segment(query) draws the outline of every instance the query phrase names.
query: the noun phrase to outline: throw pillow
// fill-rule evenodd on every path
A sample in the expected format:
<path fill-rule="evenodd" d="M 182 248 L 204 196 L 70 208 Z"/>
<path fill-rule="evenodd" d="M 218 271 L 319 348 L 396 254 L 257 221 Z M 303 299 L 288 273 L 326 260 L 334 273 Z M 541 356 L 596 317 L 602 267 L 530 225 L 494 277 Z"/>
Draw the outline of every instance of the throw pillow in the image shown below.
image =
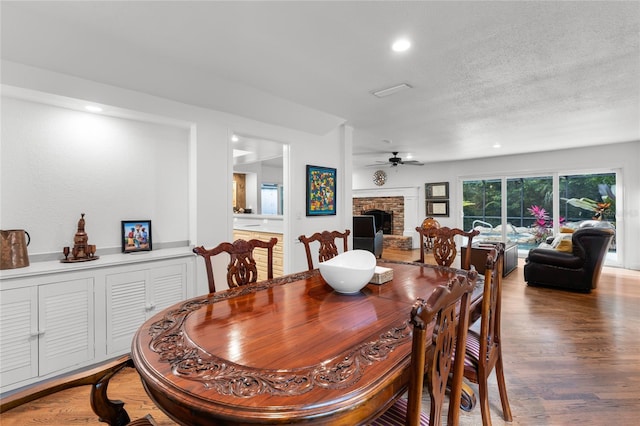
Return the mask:
<path fill-rule="evenodd" d="M 564 252 L 572 252 L 572 240 L 570 239 L 564 239 L 560 241 L 560 242 L 556 249 L 556 250 Z"/>
<path fill-rule="evenodd" d="M 567 252 L 572 252 L 572 233 L 559 233 L 554 239 L 551 245 L 553 249 L 560 251 Z"/>

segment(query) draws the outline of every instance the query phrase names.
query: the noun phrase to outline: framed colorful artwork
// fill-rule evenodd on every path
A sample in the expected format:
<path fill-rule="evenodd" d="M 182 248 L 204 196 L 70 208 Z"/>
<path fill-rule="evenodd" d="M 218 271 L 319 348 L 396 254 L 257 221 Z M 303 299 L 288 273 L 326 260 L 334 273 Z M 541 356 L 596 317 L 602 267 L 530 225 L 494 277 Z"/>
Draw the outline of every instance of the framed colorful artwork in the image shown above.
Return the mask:
<path fill-rule="evenodd" d="M 334 168 L 306 165 L 306 216 L 336 215 L 336 169 Z"/>
<path fill-rule="evenodd" d="M 123 220 L 121 223 L 121 232 L 122 252 L 127 253 L 145 251 L 152 251 L 151 220 Z"/>

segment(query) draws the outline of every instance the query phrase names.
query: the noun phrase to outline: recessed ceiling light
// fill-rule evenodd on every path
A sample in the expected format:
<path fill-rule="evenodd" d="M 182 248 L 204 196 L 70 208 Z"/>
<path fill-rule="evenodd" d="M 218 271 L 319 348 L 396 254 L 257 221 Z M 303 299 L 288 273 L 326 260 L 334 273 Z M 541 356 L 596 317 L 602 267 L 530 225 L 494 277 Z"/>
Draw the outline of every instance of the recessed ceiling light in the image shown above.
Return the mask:
<path fill-rule="evenodd" d="M 397 39 L 392 45 L 392 50 L 396 52 L 402 52 L 406 51 L 411 47 L 411 43 L 409 40 L 405 39 Z"/>
<path fill-rule="evenodd" d="M 234 134 L 231 138 L 232 142 L 237 142 L 239 140 L 238 136 Z"/>
<path fill-rule="evenodd" d="M 85 105 L 85 109 L 91 112 L 98 113 L 98 112 L 102 112 L 103 110 L 101 107 L 90 105 L 86 106 Z"/>
<path fill-rule="evenodd" d="M 495 143 L 493 146 L 493 148 L 501 148 L 501 144 L 499 143 Z"/>

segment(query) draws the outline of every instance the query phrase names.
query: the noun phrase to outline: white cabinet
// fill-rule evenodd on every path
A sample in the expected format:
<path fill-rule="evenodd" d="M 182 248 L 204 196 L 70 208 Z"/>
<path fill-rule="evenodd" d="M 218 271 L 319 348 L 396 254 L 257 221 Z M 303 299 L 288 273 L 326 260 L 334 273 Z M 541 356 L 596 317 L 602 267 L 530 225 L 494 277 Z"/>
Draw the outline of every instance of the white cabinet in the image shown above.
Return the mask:
<path fill-rule="evenodd" d="M 107 353 L 114 353 L 127 349 L 131 342 L 131 337 L 146 318 L 146 290 L 147 284 L 146 279 L 147 271 L 142 271 L 117 273 L 106 275 L 106 309 L 107 319 L 106 323 L 107 343 Z"/>
<path fill-rule="evenodd" d="M 39 348 L 38 352 L 39 364 L 39 375 L 45 375 L 72 366 L 81 364 L 94 358 L 94 312 L 93 303 L 94 299 L 93 278 L 83 278 L 38 286 L 39 313 L 38 320 Z"/>
<path fill-rule="evenodd" d="M 0 335 L 0 381 L 4 385 L 50 374 L 94 359 L 94 333 L 93 278 L 69 279 L 60 278 L 50 282 L 43 280 L 30 287 L 12 289 L 0 292 L 2 300 Z"/>
<path fill-rule="evenodd" d="M 161 267 L 157 267 L 143 270 L 130 270 L 106 274 L 107 354 L 118 354 L 130 350 L 132 338 L 135 332 L 143 322 L 154 314 L 186 298 L 186 264 L 183 263 Z"/>
<path fill-rule="evenodd" d="M 0 292 L 0 361 L 0 383 L 14 383 L 38 376 L 38 306 L 37 287 L 33 287 L 13 289 Z"/>
<path fill-rule="evenodd" d="M 194 275 L 195 255 L 186 248 L 160 250 L 137 256 L 115 255 L 103 256 L 97 261 L 69 265 L 58 262 L 38 262 L 24 268 L 0 271 L 0 394 L 106 360 L 130 351 L 132 338 L 138 328 L 149 318 L 165 308 L 195 295 L 195 282 Z"/>

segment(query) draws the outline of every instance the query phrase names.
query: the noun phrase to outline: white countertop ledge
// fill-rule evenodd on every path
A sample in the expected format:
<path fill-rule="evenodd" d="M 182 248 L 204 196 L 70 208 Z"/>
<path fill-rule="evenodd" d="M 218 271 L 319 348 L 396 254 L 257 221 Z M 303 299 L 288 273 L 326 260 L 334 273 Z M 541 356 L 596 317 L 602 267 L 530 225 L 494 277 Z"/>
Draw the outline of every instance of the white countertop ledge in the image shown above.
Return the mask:
<path fill-rule="evenodd" d="M 183 257 L 195 256 L 190 247 L 178 247 L 148 251 L 102 255 L 100 255 L 98 260 L 72 263 L 63 263 L 59 260 L 38 262 L 32 262 L 29 266 L 21 268 L 2 270 L 0 272 L 0 281 L 16 278 L 30 277 L 55 273 L 72 272 L 114 266 L 119 266 L 144 262 L 164 260 Z"/>

